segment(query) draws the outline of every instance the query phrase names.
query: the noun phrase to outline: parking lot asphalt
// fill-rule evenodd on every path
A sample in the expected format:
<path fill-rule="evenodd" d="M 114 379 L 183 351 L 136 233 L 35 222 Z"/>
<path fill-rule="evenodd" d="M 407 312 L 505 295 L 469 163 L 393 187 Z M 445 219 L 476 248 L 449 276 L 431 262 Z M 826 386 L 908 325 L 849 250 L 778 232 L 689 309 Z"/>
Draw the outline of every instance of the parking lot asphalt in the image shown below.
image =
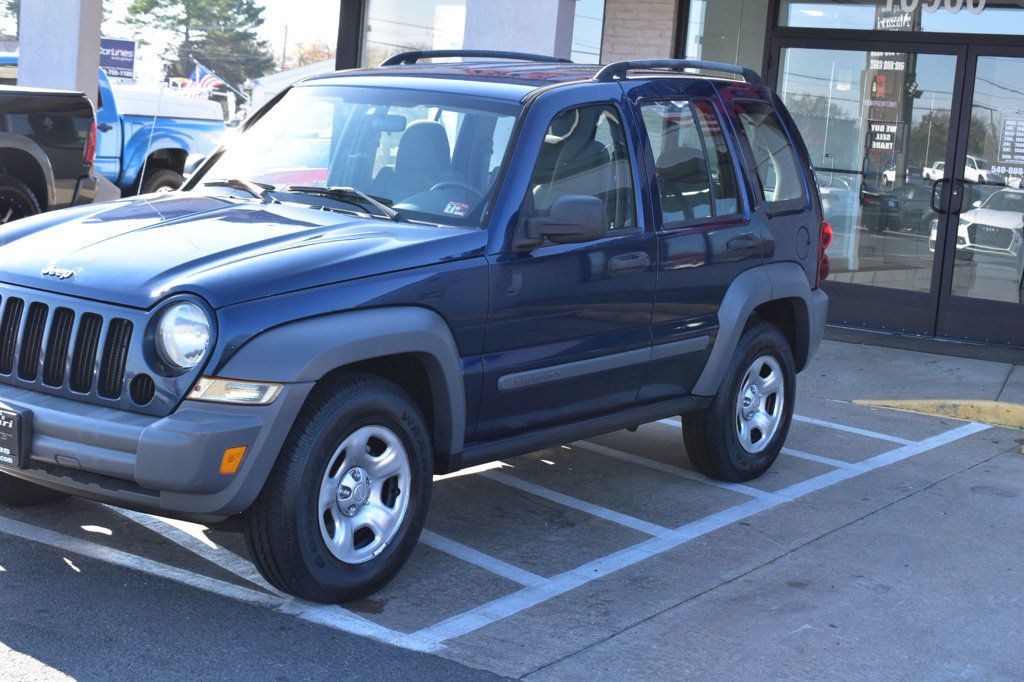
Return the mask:
<path fill-rule="evenodd" d="M 880 366 L 872 359 L 878 349 L 832 342 L 800 377 L 795 421 L 783 455 L 766 476 L 741 486 L 710 481 L 689 469 L 676 420 L 666 420 L 438 478 L 427 532 L 409 564 L 391 585 L 373 597 L 341 606 L 305 605 L 268 588 L 248 562 L 242 536 L 75 500 L 29 509 L 0 508 L 0 671 L 12 679 L 198 678 L 202 679 L 479 678 L 488 675 L 561 679 L 632 677 L 960 678 L 1017 679 L 1024 658 L 1023 535 L 1019 529 L 1024 505 L 1024 431 L 853 404 L 856 398 L 899 395 L 902 383 L 926 377 L 955 386 L 954 360 L 901 350 L 900 363 Z"/>

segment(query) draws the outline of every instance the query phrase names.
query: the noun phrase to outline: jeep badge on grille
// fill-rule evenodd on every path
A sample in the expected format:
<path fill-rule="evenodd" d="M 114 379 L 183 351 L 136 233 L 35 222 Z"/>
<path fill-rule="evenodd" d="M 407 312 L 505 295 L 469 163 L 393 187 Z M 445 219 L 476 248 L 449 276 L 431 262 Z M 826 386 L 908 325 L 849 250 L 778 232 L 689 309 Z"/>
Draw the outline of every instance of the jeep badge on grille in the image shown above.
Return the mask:
<path fill-rule="evenodd" d="M 49 266 L 41 271 L 41 275 L 55 277 L 61 280 L 67 279 L 73 276 L 74 272 L 69 269 L 61 268 L 54 266 Z"/>

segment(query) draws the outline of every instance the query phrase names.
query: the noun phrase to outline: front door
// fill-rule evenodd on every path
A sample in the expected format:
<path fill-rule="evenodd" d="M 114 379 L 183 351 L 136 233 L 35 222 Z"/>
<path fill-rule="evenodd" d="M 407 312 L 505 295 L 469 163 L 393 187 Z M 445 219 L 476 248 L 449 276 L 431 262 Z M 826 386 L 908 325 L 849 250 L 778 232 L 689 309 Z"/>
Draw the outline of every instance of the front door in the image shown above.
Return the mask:
<path fill-rule="evenodd" d="M 656 240 L 639 197 L 640 183 L 632 159 L 636 157 L 636 133 L 623 105 L 618 84 L 605 89 L 620 100 L 588 104 L 560 104 L 553 98 L 535 104 L 519 141 L 519 149 L 538 150 L 528 158 L 533 168 L 519 211 L 521 217 L 546 215 L 559 196 L 582 195 L 599 198 L 607 208 L 607 236 L 586 243 L 544 243 L 525 246 L 514 237 L 502 253 L 492 256 L 490 306 L 483 361 L 484 381 L 475 440 L 488 440 L 606 412 L 635 403 L 650 359 L 651 322 L 657 276 Z M 521 236 L 524 226 L 521 219 L 515 233 Z"/>
<path fill-rule="evenodd" d="M 970 50 L 965 77 L 965 98 L 958 114 L 956 161 L 945 183 L 956 200 L 949 205 L 949 229 L 945 237 L 945 261 L 951 265 L 944 274 L 938 321 L 939 335 L 987 342 L 1020 344 L 1024 336 L 1024 160 L 1024 49 L 988 49 L 977 47 Z"/>

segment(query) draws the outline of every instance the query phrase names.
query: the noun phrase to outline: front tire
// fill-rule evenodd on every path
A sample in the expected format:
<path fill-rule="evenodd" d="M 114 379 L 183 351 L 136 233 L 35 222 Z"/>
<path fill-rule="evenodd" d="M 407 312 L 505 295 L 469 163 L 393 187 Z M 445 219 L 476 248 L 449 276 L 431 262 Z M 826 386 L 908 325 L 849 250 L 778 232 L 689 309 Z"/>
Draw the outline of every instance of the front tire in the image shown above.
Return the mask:
<path fill-rule="evenodd" d="M 324 603 L 336 603 L 364 597 L 384 587 L 407 561 L 419 538 L 430 502 L 433 468 L 429 433 L 422 414 L 408 395 L 392 382 L 368 375 L 350 373 L 317 390 L 300 415 L 259 498 L 242 519 L 250 555 L 265 578 L 276 588 L 301 598 Z"/>
<path fill-rule="evenodd" d="M 764 474 L 776 459 L 788 434 L 793 412 L 795 393 L 795 364 L 788 341 L 776 326 L 767 322 L 756 322 L 743 333 L 735 351 L 729 368 L 710 407 L 683 417 L 683 434 L 686 451 L 695 469 L 708 477 L 734 482 L 751 480 Z"/>
<path fill-rule="evenodd" d="M 29 507 L 58 501 L 68 497 L 66 495 L 0 472 L 0 503 L 12 507 Z"/>

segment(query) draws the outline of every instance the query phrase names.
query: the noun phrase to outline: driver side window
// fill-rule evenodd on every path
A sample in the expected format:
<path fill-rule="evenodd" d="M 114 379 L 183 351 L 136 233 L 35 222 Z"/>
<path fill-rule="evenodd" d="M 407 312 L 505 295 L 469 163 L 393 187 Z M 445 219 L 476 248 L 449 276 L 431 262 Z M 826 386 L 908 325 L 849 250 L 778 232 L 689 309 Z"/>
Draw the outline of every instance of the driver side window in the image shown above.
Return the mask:
<path fill-rule="evenodd" d="M 614 107 L 606 105 L 593 105 L 568 109 L 555 116 L 548 127 L 530 182 L 531 201 L 537 214 L 544 216 L 555 200 L 563 196 L 576 195 L 592 196 L 602 200 L 606 208 L 609 230 L 636 230 L 637 223 L 633 175 L 624 127 L 620 115 Z"/>

